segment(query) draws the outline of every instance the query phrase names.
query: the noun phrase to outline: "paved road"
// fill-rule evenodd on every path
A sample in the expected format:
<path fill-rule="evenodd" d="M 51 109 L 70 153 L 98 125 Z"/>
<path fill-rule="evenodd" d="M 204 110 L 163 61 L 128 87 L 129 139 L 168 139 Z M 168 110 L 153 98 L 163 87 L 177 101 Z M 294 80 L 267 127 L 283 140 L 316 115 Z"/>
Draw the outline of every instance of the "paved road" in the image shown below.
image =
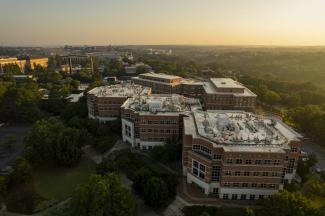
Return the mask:
<path fill-rule="evenodd" d="M 321 168 L 323 170 L 325 170 L 325 148 L 322 147 L 310 141 L 307 142 L 306 141 L 302 147 L 303 151 L 305 151 L 309 154 L 315 154 L 318 160 L 318 164 L 317 162 L 316 167 Z"/>

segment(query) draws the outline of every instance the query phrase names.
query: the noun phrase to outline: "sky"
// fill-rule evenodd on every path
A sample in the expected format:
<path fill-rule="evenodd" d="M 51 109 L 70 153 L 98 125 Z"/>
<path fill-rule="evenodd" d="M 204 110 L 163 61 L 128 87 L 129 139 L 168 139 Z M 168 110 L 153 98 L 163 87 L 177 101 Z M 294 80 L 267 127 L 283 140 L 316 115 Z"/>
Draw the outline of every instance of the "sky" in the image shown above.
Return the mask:
<path fill-rule="evenodd" d="M 31 45 L 41 46 L 54 45 L 99 45 L 151 44 L 211 45 L 262 45 L 291 46 L 300 45 L 304 46 L 325 45 L 325 0 L 0 0 L 0 46 Z"/>

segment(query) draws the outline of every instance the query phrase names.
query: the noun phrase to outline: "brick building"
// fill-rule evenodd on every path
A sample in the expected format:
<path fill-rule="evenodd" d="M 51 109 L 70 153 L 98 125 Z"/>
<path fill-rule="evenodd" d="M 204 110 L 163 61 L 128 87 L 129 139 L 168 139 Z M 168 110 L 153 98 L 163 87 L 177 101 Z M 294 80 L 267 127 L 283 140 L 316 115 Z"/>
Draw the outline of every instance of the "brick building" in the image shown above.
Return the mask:
<path fill-rule="evenodd" d="M 182 79 L 182 77 L 171 75 L 164 74 L 160 73 L 156 73 L 150 72 L 152 73 L 148 73 L 140 74 L 140 75 L 136 77 L 132 77 L 132 81 L 136 84 L 142 85 L 145 86 L 152 88 L 152 93 L 155 94 L 176 94 L 180 92 L 180 86 Z"/>
<path fill-rule="evenodd" d="M 204 107 L 207 110 L 244 110 L 249 111 L 254 110 L 256 102 L 256 95 L 242 84 L 236 81 L 229 78 L 210 78 L 209 82 L 204 82 L 203 85 L 204 90 L 202 95 Z"/>
<path fill-rule="evenodd" d="M 254 110 L 256 102 L 256 95 L 242 84 L 229 78 L 211 78 L 207 81 L 202 82 L 197 80 L 187 79 L 177 76 L 158 73 L 144 73 L 146 74 L 141 74 L 137 77 L 133 77 L 132 81 L 137 84 L 150 87 L 152 88 L 152 92 L 156 94 L 180 94 L 189 97 L 199 98 L 203 104 L 203 108 L 209 110 L 243 110 L 250 111 Z"/>
<path fill-rule="evenodd" d="M 133 147 L 145 150 L 149 150 L 158 145 L 163 145 L 169 139 L 174 138 L 178 139 L 182 137 L 183 125 L 183 116 L 189 113 L 192 107 L 200 107 L 200 100 L 187 98 L 179 95 L 153 95 L 149 97 L 142 96 L 131 98 L 125 101 L 121 108 L 122 128 L 122 133 L 123 141 L 130 143 Z"/>
<path fill-rule="evenodd" d="M 198 110 L 184 118 L 183 147 L 183 174 L 187 177 L 187 182 L 195 185 L 201 189 L 203 193 L 214 195 L 223 199 L 242 200 L 253 200 L 267 197 L 282 189 L 285 183 L 290 183 L 295 176 L 301 144 L 300 135 L 287 126 L 279 118 L 261 116 L 241 111 L 212 111 L 204 112 Z"/>
<path fill-rule="evenodd" d="M 91 90 L 87 93 L 88 116 L 93 119 L 97 119 L 104 122 L 109 121 L 115 120 L 119 118 L 121 113 L 120 110 L 121 105 L 129 98 L 141 95 L 151 95 L 151 90 L 150 88 L 128 83 L 105 86 L 98 87 Z"/>

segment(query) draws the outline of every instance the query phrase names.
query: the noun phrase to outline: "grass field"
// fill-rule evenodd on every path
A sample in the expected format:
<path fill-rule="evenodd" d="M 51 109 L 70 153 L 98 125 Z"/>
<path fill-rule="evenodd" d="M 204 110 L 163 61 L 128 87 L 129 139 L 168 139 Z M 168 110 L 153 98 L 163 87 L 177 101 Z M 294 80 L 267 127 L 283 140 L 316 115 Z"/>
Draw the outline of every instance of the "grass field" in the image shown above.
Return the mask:
<path fill-rule="evenodd" d="M 74 189 L 77 185 L 85 182 L 88 178 L 90 174 L 94 172 L 95 166 L 96 166 L 94 162 L 88 159 L 84 158 L 76 167 L 70 168 L 50 167 L 52 168 L 34 170 L 33 174 L 33 178 L 35 190 L 40 196 L 46 199 L 50 199 L 61 200 L 68 198 L 72 193 Z"/>

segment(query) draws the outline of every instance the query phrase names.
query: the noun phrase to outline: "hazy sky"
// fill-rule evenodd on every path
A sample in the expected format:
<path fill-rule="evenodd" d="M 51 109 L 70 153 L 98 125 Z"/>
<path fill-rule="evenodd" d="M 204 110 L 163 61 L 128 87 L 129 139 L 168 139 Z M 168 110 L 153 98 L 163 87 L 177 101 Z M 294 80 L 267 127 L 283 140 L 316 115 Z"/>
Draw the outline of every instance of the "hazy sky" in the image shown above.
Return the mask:
<path fill-rule="evenodd" d="M 325 45 L 325 0 L 0 0 L 0 45 L 30 45 L 101 44 L 194 44 L 235 45 Z"/>

